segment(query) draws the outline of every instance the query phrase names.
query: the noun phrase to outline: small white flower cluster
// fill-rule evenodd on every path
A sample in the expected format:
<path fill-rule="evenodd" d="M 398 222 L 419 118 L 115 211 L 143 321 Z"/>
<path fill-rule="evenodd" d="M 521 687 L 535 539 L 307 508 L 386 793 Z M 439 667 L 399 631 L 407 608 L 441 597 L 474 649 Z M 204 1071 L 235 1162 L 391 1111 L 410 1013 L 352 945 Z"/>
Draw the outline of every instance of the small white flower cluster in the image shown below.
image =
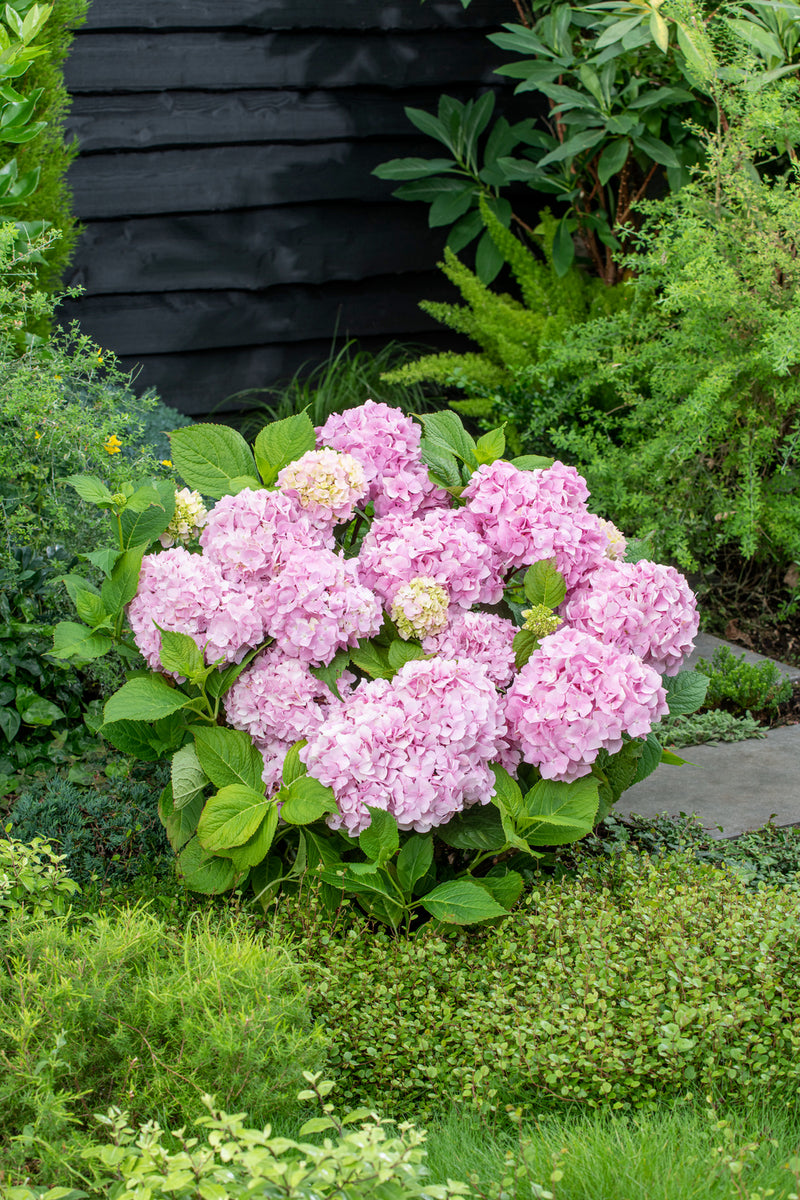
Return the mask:
<path fill-rule="evenodd" d="M 177 543 L 186 546 L 195 539 L 206 522 L 208 514 L 199 492 L 184 488 L 175 492 L 175 512 L 166 530 L 159 538 L 162 547 L 171 548 Z"/>

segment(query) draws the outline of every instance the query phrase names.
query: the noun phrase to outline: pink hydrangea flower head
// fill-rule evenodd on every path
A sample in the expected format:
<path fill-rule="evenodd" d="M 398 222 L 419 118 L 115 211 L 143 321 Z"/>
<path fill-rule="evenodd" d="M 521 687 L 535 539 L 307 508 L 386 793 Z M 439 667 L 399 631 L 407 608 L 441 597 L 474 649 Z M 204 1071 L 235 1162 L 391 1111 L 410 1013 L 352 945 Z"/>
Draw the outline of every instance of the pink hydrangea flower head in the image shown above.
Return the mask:
<path fill-rule="evenodd" d="M 311 775 L 333 789 L 340 813 L 329 818 L 329 824 L 355 836 L 370 824 L 369 806 L 386 809 L 394 815 L 401 828 L 425 832 L 445 823 L 471 803 L 488 803 L 494 789 L 494 778 L 488 764 L 497 757 L 506 728 L 497 692 L 480 665 L 466 660 L 455 663 L 434 659 L 408 662 L 391 681 L 376 680 L 361 684 L 299 752 Z"/>
<path fill-rule="evenodd" d="M 375 521 L 363 542 L 359 557 L 359 571 L 364 582 L 380 596 L 387 608 L 391 607 L 398 589 L 418 576 L 431 578 L 448 592 L 451 604 L 469 609 L 475 602 L 496 603 L 502 597 L 502 585 L 495 556 L 479 535 L 462 516 L 462 510 L 433 510 L 420 518 L 406 519 L 396 514 Z"/>
<path fill-rule="evenodd" d="M 477 611 L 472 612 L 456 609 L 444 630 L 437 635 L 425 637 L 421 643 L 425 652 L 449 660 L 469 659 L 482 665 L 491 681 L 499 688 L 506 688 L 513 678 L 515 667 L 514 637 L 517 632 L 512 622 L 498 615 Z"/>
<path fill-rule="evenodd" d="M 538 767 L 544 778 L 568 782 L 590 773 L 592 765 L 601 749 L 613 755 L 623 746 L 623 732 L 633 737 L 645 736 L 667 710 L 666 696 L 659 674 L 633 654 L 623 652 L 579 630 L 565 627 L 546 637 L 517 676 L 506 696 L 506 714 L 511 742 L 519 746 L 526 761 Z"/>
<path fill-rule="evenodd" d="M 491 465 L 481 465 L 472 476 L 462 495 L 483 539 L 489 544 L 506 568 L 515 568 L 553 557 L 570 589 L 603 558 L 608 542 L 599 519 L 588 511 L 586 503 L 589 494 L 585 482 L 575 469 L 558 462 L 546 470 L 522 471 L 509 462 L 499 460 Z"/>
<path fill-rule="evenodd" d="M 430 481 L 428 470 L 420 456 L 421 428 L 398 409 L 369 400 L 363 405 L 329 417 L 325 424 L 317 430 L 317 444 L 353 454 L 364 466 L 369 484 L 367 500 L 373 502 L 376 517 L 398 514 L 409 517 L 440 507 L 448 507 L 452 503 L 449 494 Z"/>
<path fill-rule="evenodd" d="M 672 567 L 641 560 L 635 563 L 607 561 L 596 568 L 570 596 L 563 610 L 566 621 L 572 626 L 622 650 L 636 654 L 645 662 L 669 676 L 677 674 L 683 660 L 692 651 L 699 624 L 696 600 L 685 579 Z"/>
<path fill-rule="evenodd" d="M 407 640 L 441 632 L 447 623 L 449 597 L 446 590 L 429 577 L 416 577 L 399 588 L 395 595 L 390 614 L 397 628 L 401 638 Z"/>
<path fill-rule="evenodd" d="M 265 785 L 267 795 L 270 796 L 277 792 L 282 786 L 282 771 L 287 752 L 291 748 L 292 742 L 282 740 L 278 738 L 270 738 L 262 740 L 254 740 L 256 746 L 263 758 L 264 766 L 262 773 L 262 779 Z"/>
<path fill-rule="evenodd" d="M 332 449 L 322 449 L 308 452 L 281 470 L 277 479 L 279 489 L 296 500 L 312 524 L 328 529 L 352 516 L 355 505 L 367 495 L 368 485 L 364 468 L 352 454 Z"/>
<path fill-rule="evenodd" d="M 347 560 L 327 549 L 305 549 L 296 552 L 281 572 L 263 591 L 262 600 L 267 630 L 286 654 L 303 662 L 317 665 L 328 664 L 338 650 L 348 646 L 355 647 L 359 639 L 373 637 L 383 624 L 380 601 L 359 580 L 356 559 Z"/>
<path fill-rule="evenodd" d="M 313 676 L 307 664 L 287 655 L 278 647 L 273 645 L 260 655 L 244 670 L 225 697 L 224 702 L 228 722 L 235 728 L 245 731 L 257 742 L 266 742 L 276 739 L 289 745 L 316 732 L 322 724 L 341 704 L 327 685 Z M 346 671 L 337 684 L 340 696 L 347 696 L 356 677 Z"/>
<path fill-rule="evenodd" d="M 247 652 L 264 642 L 267 636 L 260 589 L 255 586 L 249 586 L 227 584 L 219 592 L 217 609 L 209 614 L 206 632 L 207 643 L 206 652 L 206 662 L 212 662 L 222 659 L 227 663 L 241 662 Z"/>
<path fill-rule="evenodd" d="M 226 584 L 215 564 L 198 554 L 178 547 L 143 557 L 137 592 L 128 607 L 128 618 L 136 644 L 151 670 L 160 670 L 161 635 L 157 626 L 192 637 L 200 650 L 204 647 L 209 620 L 217 610 L 220 597 L 226 589 Z"/>
<path fill-rule="evenodd" d="M 221 498 L 208 515 L 200 540 L 206 558 L 216 564 L 226 579 L 236 584 L 251 584 L 267 582 L 280 572 L 287 561 L 297 552 L 315 547 L 333 546 L 332 535 L 313 526 L 295 499 L 281 492 L 245 488 L 236 495 Z"/>

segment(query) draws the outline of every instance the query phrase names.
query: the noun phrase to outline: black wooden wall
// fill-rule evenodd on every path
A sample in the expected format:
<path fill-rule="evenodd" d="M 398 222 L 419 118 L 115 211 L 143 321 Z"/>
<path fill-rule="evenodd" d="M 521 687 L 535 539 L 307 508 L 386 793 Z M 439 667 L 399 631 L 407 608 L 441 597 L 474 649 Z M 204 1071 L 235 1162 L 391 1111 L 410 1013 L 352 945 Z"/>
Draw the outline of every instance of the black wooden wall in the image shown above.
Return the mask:
<path fill-rule="evenodd" d="M 372 167 L 393 156 L 436 154 L 436 144 L 416 133 L 402 112 L 405 104 L 433 110 L 442 91 L 468 99 L 482 85 L 500 83 L 492 68 L 503 58 L 484 35 L 514 15 L 509 0 L 474 0 L 466 13 L 456 0 L 209 0 L 94 0 L 86 24 L 77 34 L 65 73 L 73 103 L 69 125 L 81 148 L 70 172 L 75 211 L 85 228 L 67 282 L 84 286 L 84 296 L 65 305 L 64 320 L 79 319 L 84 330 L 120 356 L 125 367 L 141 364 L 137 387 L 156 386 L 164 400 L 195 416 L 242 407 L 232 394 L 288 377 L 303 362 L 323 360 L 336 330 L 372 347 L 394 338 L 437 342 L 436 326 L 416 307 L 419 298 L 445 295 L 445 285 L 435 267 L 445 234 L 428 229 L 426 206 L 392 200 L 393 186 L 372 176 Z"/>

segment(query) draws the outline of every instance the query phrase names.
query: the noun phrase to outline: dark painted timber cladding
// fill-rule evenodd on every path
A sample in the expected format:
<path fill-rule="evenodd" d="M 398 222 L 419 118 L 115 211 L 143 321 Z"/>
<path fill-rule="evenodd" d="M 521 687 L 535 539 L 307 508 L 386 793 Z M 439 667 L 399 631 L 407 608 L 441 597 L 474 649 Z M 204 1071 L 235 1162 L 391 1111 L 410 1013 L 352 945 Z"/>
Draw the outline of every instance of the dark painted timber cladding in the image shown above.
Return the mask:
<path fill-rule="evenodd" d="M 502 16 L 495 0 L 474 0 L 467 12 L 449 0 L 429 0 L 423 5 L 417 0 L 396 0 L 386 3 L 381 0 L 95 0 L 85 23 L 85 29 L 164 28 L 222 28 L 239 27 L 257 29 L 305 28 L 356 29 L 378 28 L 387 30 L 496 25 L 500 21 L 513 19 L 509 6 L 505 6 Z"/>
<path fill-rule="evenodd" d="M 475 0 L 465 13 L 459 0 L 243 0 L 94 0 L 86 25 L 77 33 L 65 76 L 74 100 L 69 126 L 82 151 L 70 170 L 76 213 L 85 228 L 68 282 L 84 285 L 85 296 L 64 306 L 64 320 L 77 317 L 98 342 L 143 367 L 140 383 L 157 386 L 166 400 L 196 414 L 208 413 L 233 392 L 268 383 L 326 355 L 335 331 L 378 345 L 391 337 L 439 340 L 437 326 L 417 309 L 418 299 L 445 295 L 434 266 L 443 244 L 443 230 L 428 230 L 425 207 L 392 200 L 393 186 L 370 174 L 377 164 L 391 157 L 437 154 L 437 145 L 416 132 L 402 112 L 406 105 L 433 110 L 442 91 L 466 99 L 488 84 L 506 98 L 509 90 L 491 70 L 503 57 L 486 40 L 486 32 L 515 17 L 510 0 Z"/>

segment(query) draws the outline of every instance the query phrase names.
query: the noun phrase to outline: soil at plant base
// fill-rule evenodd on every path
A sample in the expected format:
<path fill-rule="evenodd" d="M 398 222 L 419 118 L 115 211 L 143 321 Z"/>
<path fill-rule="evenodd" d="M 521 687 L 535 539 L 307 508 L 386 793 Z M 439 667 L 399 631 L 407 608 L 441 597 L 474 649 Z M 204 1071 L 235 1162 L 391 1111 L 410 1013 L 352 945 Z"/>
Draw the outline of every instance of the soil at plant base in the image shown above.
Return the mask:
<path fill-rule="evenodd" d="M 719 571 L 690 581 L 697 592 L 707 631 L 732 643 L 782 663 L 800 668 L 800 568 L 793 565 L 789 569 L 774 567 L 766 569 L 730 556 Z M 795 683 L 793 696 L 779 708 L 777 714 L 761 714 L 761 719 L 772 727 L 800 723 L 800 683 Z"/>

